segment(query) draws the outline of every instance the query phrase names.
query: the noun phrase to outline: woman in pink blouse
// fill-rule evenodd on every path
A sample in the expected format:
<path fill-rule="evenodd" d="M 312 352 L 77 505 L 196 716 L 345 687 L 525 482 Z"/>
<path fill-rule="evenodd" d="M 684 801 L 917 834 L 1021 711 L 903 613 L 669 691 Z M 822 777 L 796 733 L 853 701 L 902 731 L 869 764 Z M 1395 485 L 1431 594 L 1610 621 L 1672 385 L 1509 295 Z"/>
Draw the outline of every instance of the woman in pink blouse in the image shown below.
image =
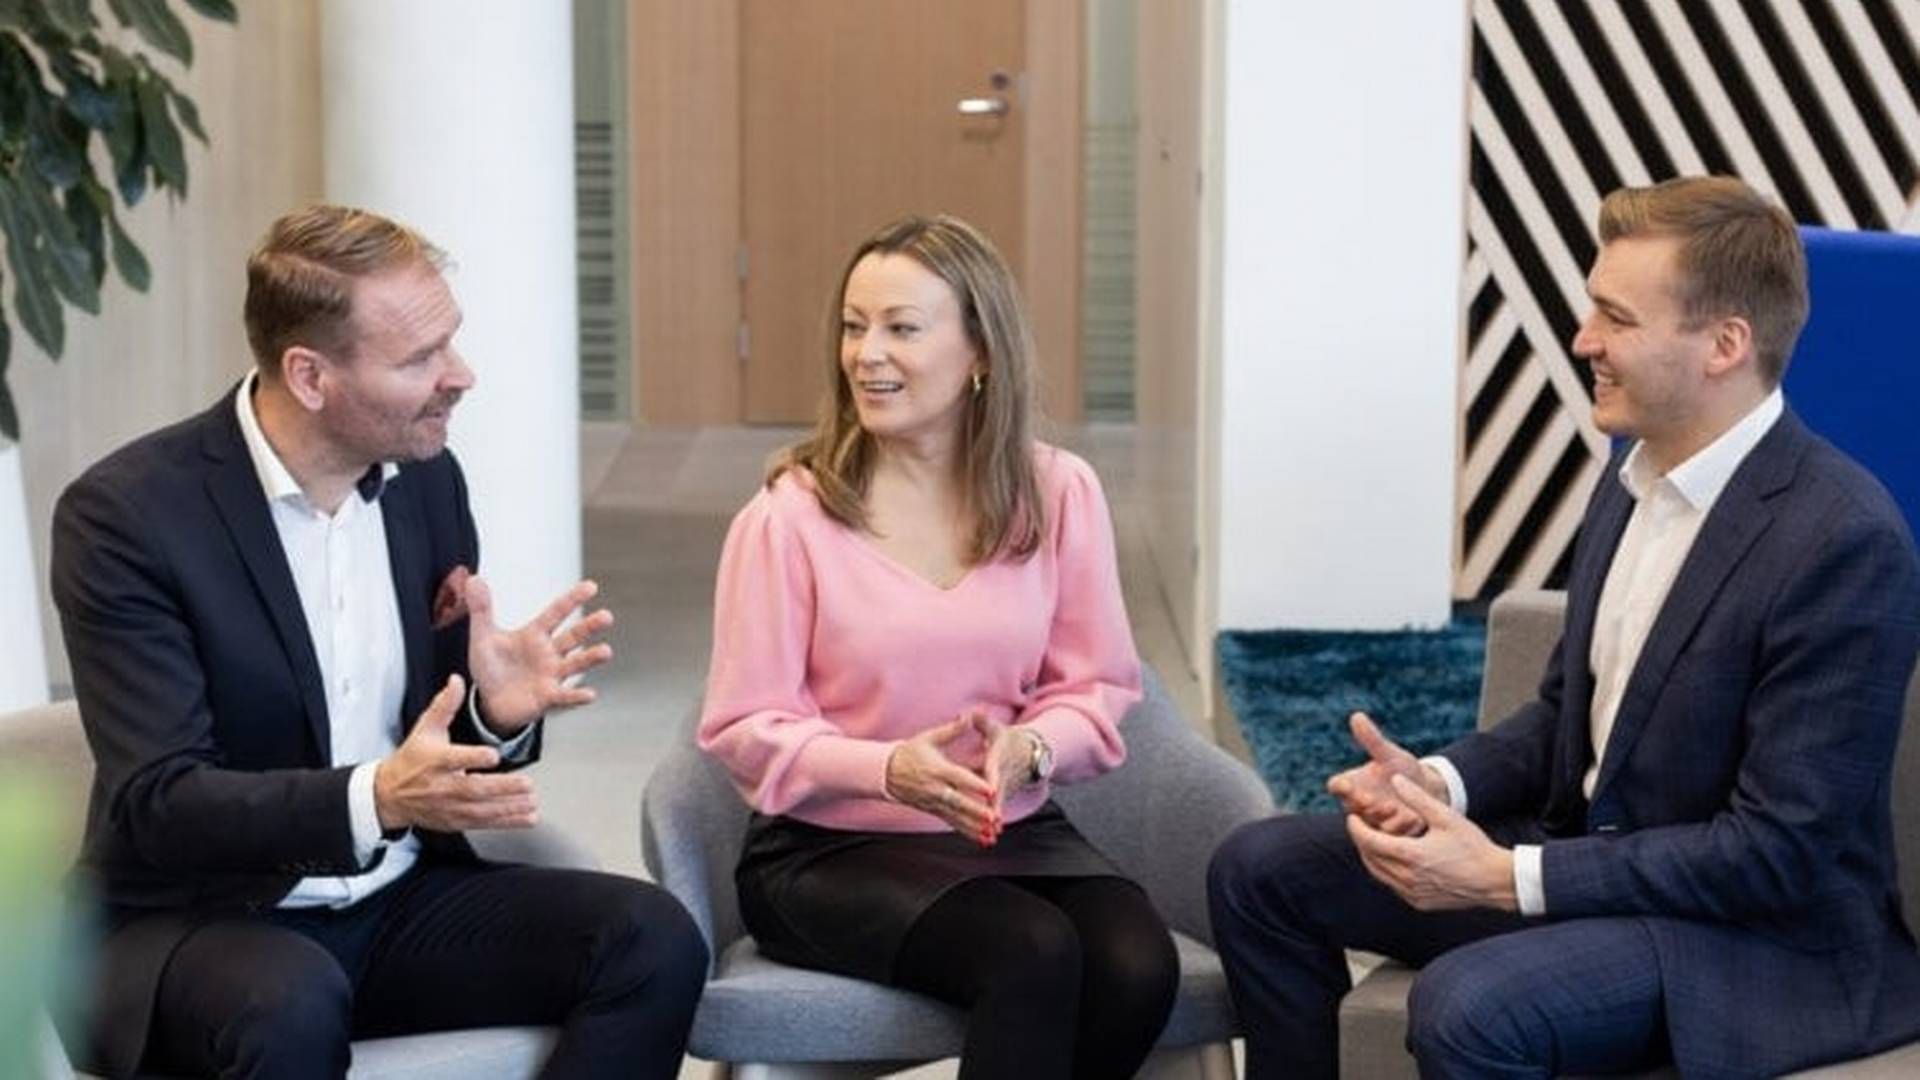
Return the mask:
<path fill-rule="evenodd" d="M 826 404 L 815 432 L 777 458 L 765 487 L 735 518 L 722 556 L 715 607 L 715 639 L 699 743 L 725 765 L 754 811 L 736 879 L 744 922 L 769 957 L 921 991 L 970 1012 L 961 1077 L 1124 1077 L 1142 1063 L 1168 1017 L 1179 974 L 1170 934 L 1148 899 L 1078 832 L 1048 796 L 1050 784 L 1091 780 L 1125 761 L 1117 722 L 1140 694 L 1140 672 L 1119 590 L 1108 512 L 1095 473 L 1080 458 L 1032 439 L 1032 342 L 1009 270 L 988 239 L 963 221 L 910 217 L 880 230 L 856 250 L 840 280 Z"/>

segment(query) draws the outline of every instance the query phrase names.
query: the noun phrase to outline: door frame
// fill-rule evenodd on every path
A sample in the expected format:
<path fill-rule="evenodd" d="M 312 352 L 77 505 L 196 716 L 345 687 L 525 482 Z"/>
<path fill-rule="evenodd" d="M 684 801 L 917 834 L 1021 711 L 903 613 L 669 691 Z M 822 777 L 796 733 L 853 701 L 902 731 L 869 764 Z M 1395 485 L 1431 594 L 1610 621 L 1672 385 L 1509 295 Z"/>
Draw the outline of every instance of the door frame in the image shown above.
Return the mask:
<path fill-rule="evenodd" d="M 732 425 L 742 423 L 744 390 L 737 350 L 742 315 L 739 256 L 741 244 L 741 142 L 740 13 L 738 0 L 632 0 L 626 21 L 629 172 L 632 375 L 636 420 L 652 426 Z M 1023 283 L 1035 337 L 1047 371 L 1041 394 L 1046 416 L 1071 424 L 1082 418 L 1081 308 L 1085 19 L 1083 0 L 1025 0 L 1027 65 L 1022 93 L 1026 119 Z M 1043 228 L 1042 222 L 1066 223 L 1059 229 Z"/>

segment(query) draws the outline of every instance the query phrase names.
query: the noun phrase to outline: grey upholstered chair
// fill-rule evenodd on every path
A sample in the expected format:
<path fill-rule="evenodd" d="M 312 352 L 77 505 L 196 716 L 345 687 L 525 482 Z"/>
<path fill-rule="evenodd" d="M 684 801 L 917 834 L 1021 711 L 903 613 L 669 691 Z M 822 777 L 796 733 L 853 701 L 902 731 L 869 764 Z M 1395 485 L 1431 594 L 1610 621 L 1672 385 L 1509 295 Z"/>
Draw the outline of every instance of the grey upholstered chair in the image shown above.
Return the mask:
<path fill-rule="evenodd" d="M 358 1041 L 353 1044 L 352 1080 L 461 1080 L 480 1075 L 504 1078 L 535 1076 L 551 1050 L 558 1031 L 541 1027 L 500 1027 Z M 62 804 L 56 812 L 69 825 L 60 840 L 69 851 L 76 849 L 93 771 L 76 704 L 68 701 L 0 716 L 0 762 L 25 768 L 54 791 Z M 477 849 L 489 859 L 559 867 L 598 868 L 599 862 L 583 845 L 544 825 L 534 830 L 470 834 Z M 55 1047 L 49 1047 L 48 1077 L 65 1076 L 66 1063 Z"/>
<path fill-rule="evenodd" d="M 1550 650 L 1559 642 L 1566 595 L 1560 592 L 1516 591 L 1497 597 L 1490 612 L 1486 666 L 1479 712 L 1482 728 L 1497 722 L 1533 696 Z M 1405 1049 L 1406 999 L 1416 973 L 1390 960 L 1359 981 L 1343 1001 L 1339 1015 L 1342 1080 L 1410 1080 L 1417 1075 L 1412 1057 Z M 1893 807 L 1901 886 L 1908 926 L 1920 928 L 1920 673 L 1908 691 L 1905 722 L 1894 765 Z M 1869 1058 L 1797 1073 L 1794 1077 L 1842 1080 L 1890 1080 L 1920 1076 L 1920 1042 Z M 1651 1078 L 1678 1075 L 1669 1067 L 1644 1075 Z"/>
<path fill-rule="evenodd" d="M 694 1024 L 689 1051 L 737 1077 L 859 1077 L 959 1054 L 964 1034 L 961 1012 L 921 995 L 850 978 L 780 965 L 761 956 L 740 922 L 732 878 L 749 812 L 719 765 L 695 748 L 689 730 L 656 770 L 643 795 L 643 853 L 653 876 L 691 911 L 711 946 L 715 966 Z M 1148 1074 L 1231 1078 L 1229 1040 L 1239 1033 L 1219 960 L 1212 950 L 1205 897 L 1205 867 L 1213 849 L 1236 825 L 1272 812 L 1271 796 L 1255 774 L 1194 732 L 1149 670 L 1145 697 L 1122 722 L 1130 758 L 1122 768 L 1093 782 L 1060 789 L 1056 797 L 1082 831 L 1147 890 L 1175 933 L 1182 973 L 1179 995 Z"/>

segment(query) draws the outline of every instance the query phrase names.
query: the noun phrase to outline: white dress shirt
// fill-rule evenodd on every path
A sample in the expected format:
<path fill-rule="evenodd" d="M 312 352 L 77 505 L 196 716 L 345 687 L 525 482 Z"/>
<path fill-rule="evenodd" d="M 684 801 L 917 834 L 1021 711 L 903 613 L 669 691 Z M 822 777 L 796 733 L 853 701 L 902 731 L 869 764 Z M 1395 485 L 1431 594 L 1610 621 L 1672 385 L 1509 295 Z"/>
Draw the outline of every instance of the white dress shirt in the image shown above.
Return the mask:
<path fill-rule="evenodd" d="M 302 878 L 279 904 L 283 908 L 350 906 L 402 876 L 418 859 L 420 842 L 410 831 L 391 843 L 383 839 L 374 798 L 374 772 L 379 761 L 395 752 L 400 742 L 407 675 L 403 631 L 395 593 L 380 498 L 386 484 L 400 471 L 392 462 L 380 466 L 378 483 L 350 494 L 330 516 L 310 501 L 262 433 L 253 405 L 257 372 L 245 378 L 234 398 L 240 429 L 263 489 L 296 589 L 324 685 L 332 764 L 356 764 L 349 778 L 348 804 L 356 860 L 364 867 L 384 848 L 378 864 L 358 875 Z M 506 743 L 499 740 L 474 715 L 475 726 L 507 759 L 524 754 L 532 727 Z"/>
<path fill-rule="evenodd" d="M 1777 387 L 1763 401 L 1717 439 L 1661 476 L 1640 443 L 1633 445 L 1617 475 L 1636 503 L 1613 556 L 1599 599 L 1588 660 L 1595 680 L 1589 715 L 1592 761 L 1583 778 L 1583 793 L 1592 797 L 1621 699 L 1648 636 L 1705 520 L 1737 469 L 1777 421 L 1784 409 L 1783 395 Z M 1546 913 L 1540 846 L 1523 844 L 1514 847 L 1514 880 L 1519 909 L 1526 916 Z M 1455 810 L 1465 813 L 1467 797 L 1459 772 L 1442 757 L 1423 759 L 1445 778 Z"/>

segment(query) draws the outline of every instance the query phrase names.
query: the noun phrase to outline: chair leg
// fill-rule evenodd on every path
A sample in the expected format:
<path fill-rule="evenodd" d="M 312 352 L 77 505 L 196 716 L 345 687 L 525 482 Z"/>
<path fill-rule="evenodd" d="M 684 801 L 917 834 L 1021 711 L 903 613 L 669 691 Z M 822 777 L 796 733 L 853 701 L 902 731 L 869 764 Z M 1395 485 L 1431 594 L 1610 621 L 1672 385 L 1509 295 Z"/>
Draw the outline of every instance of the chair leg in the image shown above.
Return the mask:
<path fill-rule="evenodd" d="M 1235 1073 L 1231 1043 L 1221 1042 L 1202 1045 L 1156 1050 L 1136 1073 L 1135 1080 L 1233 1080 Z"/>

